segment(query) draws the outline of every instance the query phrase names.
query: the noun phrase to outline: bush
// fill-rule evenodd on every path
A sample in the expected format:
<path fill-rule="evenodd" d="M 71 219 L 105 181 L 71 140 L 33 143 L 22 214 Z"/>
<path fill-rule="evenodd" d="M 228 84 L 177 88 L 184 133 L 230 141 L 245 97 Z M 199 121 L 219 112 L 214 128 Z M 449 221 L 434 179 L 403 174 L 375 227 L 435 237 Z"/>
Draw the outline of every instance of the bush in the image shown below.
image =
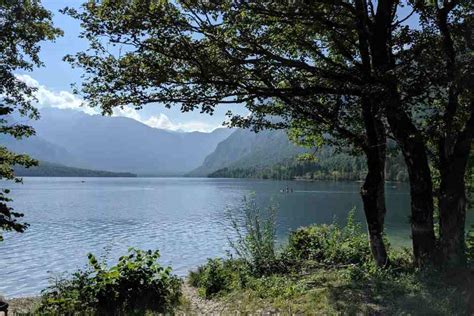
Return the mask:
<path fill-rule="evenodd" d="M 89 263 L 86 269 L 75 272 L 70 279 L 60 278 L 51 286 L 43 291 L 39 313 L 70 314 L 76 313 L 113 315 L 136 311 L 146 311 L 167 312 L 171 311 L 178 305 L 181 294 L 181 279 L 171 274 L 171 268 L 165 268 L 158 264 L 157 260 L 160 256 L 158 251 L 143 251 L 130 248 L 127 255 L 120 258 L 117 265 L 107 268 L 104 262 L 99 263 L 94 255 L 88 254 Z"/>
<path fill-rule="evenodd" d="M 206 298 L 210 298 L 214 296 L 228 292 L 232 289 L 241 286 L 240 276 L 245 275 L 243 271 L 244 267 L 240 262 L 235 260 L 213 259 L 208 259 L 208 261 L 205 265 L 201 266 L 195 271 L 190 272 L 189 277 L 189 284 L 199 289 L 199 295 Z"/>
<path fill-rule="evenodd" d="M 276 206 L 271 206 L 263 211 L 257 207 L 254 194 L 248 198 L 244 198 L 242 206 L 239 210 L 243 217 L 239 220 L 233 216 L 231 211 L 228 214 L 231 224 L 237 238 L 235 240 L 229 239 L 230 246 L 234 251 L 236 256 L 247 264 L 251 273 L 257 276 L 270 274 L 276 272 L 279 268 L 275 247 L 276 233 L 276 224 L 275 220 L 276 210 Z"/>
<path fill-rule="evenodd" d="M 371 254 L 366 233 L 362 230 L 361 225 L 354 222 L 354 210 L 350 210 L 346 224 L 343 228 L 334 223 L 329 225 L 314 225 L 298 229 L 290 234 L 289 239 L 289 243 L 285 251 L 287 256 L 297 261 L 307 260 L 311 260 L 326 264 L 357 264 L 369 262 L 371 259 Z"/>
<path fill-rule="evenodd" d="M 281 280 L 275 275 L 290 274 L 299 271 L 302 266 L 315 261 L 327 265 L 367 264 L 371 262 L 371 254 L 366 233 L 362 229 L 354 220 L 354 210 L 350 211 L 348 217 L 346 225 L 341 227 L 334 223 L 330 225 L 316 225 L 296 230 L 290 234 L 288 245 L 279 252 L 275 247 L 275 207 L 267 208 L 267 214 L 263 214 L 256 204 L 254 194 L 248 199 L 244 199 L 241 221 L 236 220 L 234 216 L 229 216 L 237 238 L 229 242 L 237 258 L 223 259 L 209 259 L 208 263 L 189 273 L 189 283 L 199 289 L 200 295 L 207 298 L 230 292 L 237 289 L 258 288 L 259 280 Z M 282 290 L 279 285 L 278 291 Z"/>

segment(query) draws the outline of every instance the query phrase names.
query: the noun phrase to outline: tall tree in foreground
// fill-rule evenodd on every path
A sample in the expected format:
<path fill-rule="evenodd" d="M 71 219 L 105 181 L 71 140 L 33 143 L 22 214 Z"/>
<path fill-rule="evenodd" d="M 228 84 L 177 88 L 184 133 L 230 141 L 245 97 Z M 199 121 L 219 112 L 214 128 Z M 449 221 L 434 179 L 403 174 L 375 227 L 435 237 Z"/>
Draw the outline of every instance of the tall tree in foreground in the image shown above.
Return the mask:
<path fill-rule="evenodd" d="M 403 65 L 397 70 L 403 94 L 410 96 L 404 110 L 409 116 L 417 130 L 423 137 L 425 149 L 431 158 L 433 167 L 439 171 L 440 183 L 436 189 L 439 208 L 440 255 L 438 260 L 449 265 L 465 264 L 465 224 L 467 200 L 466 195 L 466 180 L 467 168 L 474 132 L 474 57 L 473 52 L 474 5 L 473 1 L 443 0 L 430 3 L 419 1 L 415 3 L 414 10 L 420 18 L 420 31 L 413 32 L 413 46 L 402 55 Z"/>
<path fill-rule="evenodd" d="M 183 111 L 199 110 L 210 113 L 219 104 L 244 104 L 253 114 L 248 117 L 232 116 L 231 123 L 236 126 L 260 128 L 292 128 L 299 131 L 300 141 L 319 144 L 323 140 L 339 146 L 349 145 L 367 155 L 369 171 L 362 192 L 372 249 L 377 263 L 382 266 L 388 262 L 382 238 L 385 211 L 384 188 L 384 170 L 387 135 L 395 139 L 403 152 L 409 173 L 411 192 L 411 223 L 415 259 L 420 265 L 433 258 L 435 251 L 433 188 L 429 160 L 430 134 L 425 132 L 425 123 L 433 117 L 440 117 L 441 110 L 420 86 L 434 91 L 435 83 L 444 88 L 449 86 L 448 81 L 431 75 L 423 79 L 423 74 L 430 71 L 429 63 L 419 59 L 417 48 L 425 52 L 438 47 L 439 32 L 433 30 L 429 47 L 418 46 L 428 31 L 424 24 L 411 27 L 406 23 L 414 13 L 432 16 L 434 7 L 422 1 L 368 0 L 340 1 L 329 0 L 288 2 L 284 1 L 123 1 L 89 1 L 80 10 L 68 9 L 64 11 L 83 22 L 83 36 L 90 40 L 90 51 L 66 57 L 72 64 L 85 68 L 86 76 L 82 90 L 91 106 L 100 106 L 105 113 L 111 113 L 113 107 L 131 105 L 138 109 L 146 104 L 160 102 L 169 107 L 178 104 Z M 460 1 L 459 14 L 466 12 L 469 1 Z M 398 11 L 404 6 L 410 8 L 404 17 Z M 433 60 L 443 63 L 438 55 Z M 420 113 L 427 115 L 422 121 Z M 392 132 L 387 134 L 387 124 Z M 440 132 L 447 127 L 440 125 Z"/>
<path fill-rule="evenodd" d="M 32 103 L 34 99 L 34 89 L 28 86 L 17 78 L 15 72 L 22 70 L 31 70 L 36 66 L 42 65 L 38 55 L 40 48 L 39 43 L 44 40 L 53 40 L 61 32 L 52 26 L 51 14 L 41 6 L 40 1 L 32 0 L 0 0 L 0 133 L 19 138 L 27 137 L 35 133 L 30 126 L 16 122 L 20 116 L 34 119 L 38 117 L 38 113 Z M 10 200 L 7 195 L 10 191 L 5 189 L 0 192 L 0 231 L 12 231 L 22 232 L 28 226 L 18 220 L 24 215 L 14 211 L 8 204 Z M 14 176 L 13 165 L 22 165 L 28 167 L 37 163 L 27 156 L 12 153 L 5 146 L 0 146 L 0 179 L 13 180 L 18 182 L 22 180 Z"/>
<path fill-rule="evenodd" d="M 257 131 L 263 128 L 290 128 L 299 132 L 299 141 L 319 145 L 324 141 L 340 146 L 348 146 L 367 155 L 369 171 L 362 192 L 372 251 L 377 264 L 382 267 L 389 262 L 383 239 L 383 232 L 385 212 L 384 181 L 386 135 L 382 120 L 383 114 L 374 102 L 364 96 L 364 83 L 360 78 L 365 71 L 358 60 L 357 50 L 349 45 L 358 40 L 359 35 L 353 27 L 354 16 L 341 14 L 340 5 L 324 1 L 307 12 L 299 12 L 297 7 L 287 8 L 287 3 L 272 2 L 272 12 L 267 12 L 264 5 L 240 5 L 232 1 L 225 1 L 215 5 L 210 3 L 151 1 L 105 1 L 101 3 L 87 2 L 81 11 L 66 9 L 67 13 L 81 20 L 84 29 L 83 36 L 90 40 L 92 50 L 65 58 L 87 71 L 83 91 L 91 106 L 100 106 L 105 113 L 110 113 L 114 107 L 130 105 L 140 108 L 145 104 L 159 102 L 169 107 L 179 103 L 183 112 L 198 109 L 209 114 L 220 104 L 244 104 L 253 114 L 247 117 L 233 116 L 231 120 L 233 126 L 250 127 Z M 331 24 L 345 26 L 345 36 L 327 36 L 326 29 Z M 334 13 L 322 18 L 320 10 Z"/>
<path fill-rule="evenodd" d="M 435 4 L 434 13 L 426 14 L 429 8 L 424 8 L 421 16 L 426 19 L 426 28 L 438 30 L 440 35 L 438 40 L 440 49 L 435 53 L 442 57 L 440 80 L 436 82 L 447 82 L 436 86 L 443 95 L 438 98 L 439 104 L 434 105 L 441 107 L 441 116 L 432 123 L 438 127 L 434 133 L 434 139 L 437 146 L 437 156 L 436 163 L 440 173 L 439 203 L 440 227 L 440 242 L 443 259 L 450 264 L 458 265 L 465 263 L 465 226 L 467 199 L 465 182 L 468 162 L 474 134 L 474 4 L 471 0 L 467 2 L 453 0 Z"/>

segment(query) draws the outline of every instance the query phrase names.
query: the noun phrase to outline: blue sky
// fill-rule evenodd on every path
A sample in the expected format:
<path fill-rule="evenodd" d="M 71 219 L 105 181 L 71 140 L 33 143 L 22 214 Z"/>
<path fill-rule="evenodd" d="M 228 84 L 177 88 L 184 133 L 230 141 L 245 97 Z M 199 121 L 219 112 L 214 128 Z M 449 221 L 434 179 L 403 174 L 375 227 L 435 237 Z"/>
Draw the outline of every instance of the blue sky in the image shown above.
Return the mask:
<path fill-rule="evenodd" d="M 71 84 L 80 82 L 81 70 L 72 68 L 69 64 L 61 60 L 65 55 L 87 49 L 87 41 L 79 39 L 80 27 L 79 22 L 60 13 L 59 9 L 66 7 L 78 7 L 84 0 L 42 0 L 43 5 L 54 14 L 53 20 L 55 25 L 64 31 L 64 36 L 53 42 L 42 42 L 41 58 L 46 66 L 38 68 L 31 72 L 25 72 L 19 73 L 23 79 L 33 85 L 38 87 L 39 108 L 44 107 L 74 108 L 92 114 L 96 113 L 91 109 L 80 107 L 81 99 L 71 93 Z M 228 106 L 219 106 L 213 116 L 202 114 L 197 111 L 189 113 L 181 113 L 178 108 L 167 109 L 159 104 L 146 105 L 141 111 L 136 111 L 130 108 L 115 113 L 115 115 L 131 117 L 153 127 L 187 131 L 210 131 L 221 125 L 225 118 L 225 113 L 230 109 L 243 115 L 247 112 L 243 106 L 236 105 L 232 108 Z"/>

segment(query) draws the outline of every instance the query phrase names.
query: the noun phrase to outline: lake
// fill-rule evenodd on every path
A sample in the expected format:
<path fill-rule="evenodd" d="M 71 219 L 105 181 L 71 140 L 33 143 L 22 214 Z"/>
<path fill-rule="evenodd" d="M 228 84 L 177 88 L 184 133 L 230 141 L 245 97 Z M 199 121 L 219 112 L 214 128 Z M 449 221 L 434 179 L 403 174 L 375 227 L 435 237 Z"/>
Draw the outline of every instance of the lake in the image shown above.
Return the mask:
<path fill-rule="evenodd" d="M 243 196 L 255 191 L 259 205 L 268 205 L 270 200 L 279 205 L 277 216 L 278 236 L 282 241 L 290 230 L 314 223 L 330 223 L 335 219 L 342 223 L 351 208 L 356 207 L 358 220 L 364 222 L 362 207 L 359 195 L 359 182 L 311 182 L 229 179 L 187 178 L 24 178 L 24 185 L 11 185 L 14 209 L 25 212 L 25 220 L 32 225 L 24 234 L 5 234 L 5 241 L 0 244 L 0 293 L 8 297 L 36 295 L 49 284 L 47 278 L 83 267 L 87 263 L 86 254 L 91 252 L 100 256 L 106 256 L 113 262 L 131 246 L 143 249 L 159 249 L 162 255 L 161 264 L 172 265 L 175 273 L 183 276 L 191 269 L 205 262 L 207 258 L 225 255 L 229 248 L 227 238 L 232 235 L 226 214 L 226 207 L 239 205 Z M 387 206 L 386 230 L 393 245 L 409 245 L 409 197 L 407 184 L 387 185 Z M 287 186 L 293 189 L 293 193 L 280 193 Z"/>

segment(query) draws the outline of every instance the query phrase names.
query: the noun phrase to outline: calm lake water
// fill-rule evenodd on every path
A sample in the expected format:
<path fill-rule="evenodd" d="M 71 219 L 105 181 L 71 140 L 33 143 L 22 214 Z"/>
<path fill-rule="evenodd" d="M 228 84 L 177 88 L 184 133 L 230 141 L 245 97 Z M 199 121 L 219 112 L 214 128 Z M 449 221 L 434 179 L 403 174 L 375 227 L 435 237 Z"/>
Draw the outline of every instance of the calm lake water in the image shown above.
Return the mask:
<path fill-rule="evenodd" d="M 268 205 L 271 200 L 279 205 L 277 219 L 279 239 L 283 240 L 291 229 L 314 223 L 331 223 L 335 218 L 342 222 L 351 208 L 356 207 L 358 220 L 364 221 L 358 183 L 352 182 L 305 182 L 231 179 L 173 178 L 25 178 L 23 185 L 12 186 L 13 207 L 26 214 L 25 219 L 32 226 L 23 234 L 6 234 L 4 242 L 0 243 L 0 293 L 8 297 L 36 295 L 48 285 L 48 278 L 63 272 L 83 267 L 86 263 L 86 254 L 90 252 L 100 255 L 106 255 L 112 263 L 131 246 L 143 249 L 159 249 L 162 255 L 161 263 L 172 266 L 176 274 L 186 275 L 187 271 L 203 263 L 210 257 L 225 256 L 228 245 L 227 238 L 232 235 L 226 214 L 226 207 L 239 205 L 244 195 L 255 191 L 259 205 Z M 387 186 L 387 196 L 388 212 L 386 222 L 387 231 L 392 243 L 410 245 L 408 220 L 409 200 L 407 185 Z M 294 189 L 293 193 L 279 193 L 287 185 Z"/>

